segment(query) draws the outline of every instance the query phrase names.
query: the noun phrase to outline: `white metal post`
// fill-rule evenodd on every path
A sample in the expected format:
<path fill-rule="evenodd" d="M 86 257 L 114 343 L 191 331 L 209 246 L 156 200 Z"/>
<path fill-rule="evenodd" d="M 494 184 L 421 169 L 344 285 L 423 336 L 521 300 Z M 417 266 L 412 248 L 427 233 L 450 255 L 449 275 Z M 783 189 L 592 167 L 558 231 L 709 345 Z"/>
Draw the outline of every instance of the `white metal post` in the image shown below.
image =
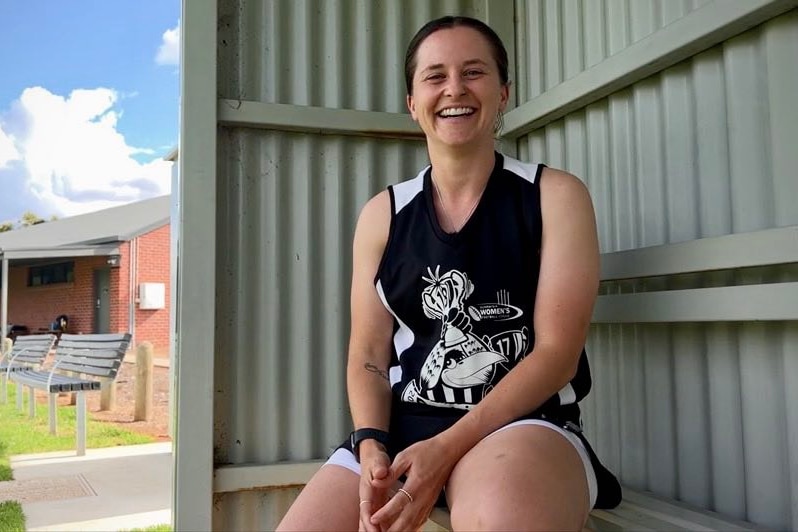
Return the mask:
<path fill-rule="evenodd" d="M 57 434 L 57 424 L 56 411 L 57 403 L 56 405 L 57 394 L 51 393 L 49 395 L 49 403 L 48 407 L 49 411 L 49 424 L 50 432 L 53 436 Z"/>
<path fill-rule="evenodd" d="M 86 404 L 85 393 L 81 391 L 77 393 L 76 417 L 77 417 L 76 429 L 77 447 L 77 456 L 83 456 L 86 452 L 86 437 L 87 433 L 86 420 L 86 412 L 87 406 Z"/>
<path fill-rule="evenodd" d="M 2 278 L 0 282 L 0 340 L 6 337 L 8 333 L 7 329 L 8 317 L 8 286 L 9 264 L 9 260 L 4 257 L 2 261 Z"/>
<path fill-rule="evenodd" d="M 29 416 L 31 419 L 35 417 L 35 390 L 33 387 L 29 387 Z"/>
<path fill-rule="evenodd" d="M 208 530 L 212 529 L 213 495 L 214 326 L 196 327 L 215 313 L 216 216 L 217 90 L 217 0 L 201 2 L 182 0 L 182 31 L 180 47 L 181 89 L 180 137 L 178 161 L 181 183 L 178 192 L 181 209 L 178 227 L 179 234 L 177 324 L 178 329 L 177 360 L 177 412 L 175 440 L 173 506 L 173 529 L 178 530 Z"/>

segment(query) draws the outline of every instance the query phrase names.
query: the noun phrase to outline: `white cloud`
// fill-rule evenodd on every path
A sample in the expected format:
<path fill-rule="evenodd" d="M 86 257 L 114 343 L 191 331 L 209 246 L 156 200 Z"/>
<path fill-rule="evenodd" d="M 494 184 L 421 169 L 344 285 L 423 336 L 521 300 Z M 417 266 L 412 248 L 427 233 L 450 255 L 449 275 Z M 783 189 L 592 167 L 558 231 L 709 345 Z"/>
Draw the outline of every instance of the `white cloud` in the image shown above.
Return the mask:
<path fill-rule="evenodd" d="M 15 179 L 25 181 L 23 189 L 44 205 L 63 216 L 79 214 L 151 197 L 169 192 L 171 176 L 171 163 L 156 158 L 144 163 L 138 162 L 132 155 L 151 153 L 148 149 L 129 146 L 124 137 L 116 128 L 121 111 L 115 107 L 119 96 L 114 90 L 104 88 L 75 90 L 67 97 L 54 94 L 41 87 L 32 87 L 25 90 L 0 123 L 0 127 L 8 133 L 4 138 L 13 140 L 11 153 L 16 152 L 22 163 L 18 165 L 20 174 Z M 4 152 L 0 137 L 0 155 Z"/>
<path fill-rule="evenodd" d="M 13 139 L 6 134 L 0 126 L 0 169 L 4 168 L 8 163 L 19 159 L 19 154 L 15 147 Z"/>
<path fill-rule="evenodd" d="M 162 36 L 162 42 L 157 52 L 155 59 L 156 63 L 160 65 L 179 65 L 180 22 L 178 21 L 177 26 L 174 28 L 166 30 Z"/>

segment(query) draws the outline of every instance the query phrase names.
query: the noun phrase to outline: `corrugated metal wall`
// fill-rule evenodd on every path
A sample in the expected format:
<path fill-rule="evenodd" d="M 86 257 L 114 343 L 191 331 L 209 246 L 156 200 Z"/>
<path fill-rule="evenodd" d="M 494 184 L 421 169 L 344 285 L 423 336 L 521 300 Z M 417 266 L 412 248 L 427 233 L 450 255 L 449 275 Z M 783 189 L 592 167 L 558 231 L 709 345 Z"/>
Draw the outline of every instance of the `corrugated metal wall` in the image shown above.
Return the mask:
<path fill-rule="evenodd" d="M 562 82 L 591 67 L 712 0 L 516 0 L 516 37 L 518 53 L 518 67 L 517 78 L 519 102 L 524 102 L 554 88 Z"/>
<path fill-rule="evenodd" d="M 597 213 L 602 251 L 608 252 L 798 224 L 798 149 L 798 114 L 795 110 L 798 96 L 798 11 L 792 11 L 550 124 L 519 141 L 520 158 L 543 161 L 581 176 L 590 187 Z M 798 527 L 798 323 L 594 325 L 589 343 L 595 387 L 585 407 L 585 420 L 598 451 L 629 486 L 645 489 L 779 529 Z M 617 4 L 605 3 L 605 14 L 586 17 L 584 9 L 567 12 L 567 3 L 560 4 L 559 19 L 552 19 L 546 8 L 533 11 L 533 29 L 519 28 L 517 32 L 535 35 L 540 13 L 557 24 L 548 28 L 531 57 L 546 49 L 542 78 L 524 82 L 519 91 L 530 98 L 613 50 L 610 36 L 624 35 L 622 45 L 649 31 L 638 23 L 655 19 L 633 14 L 646 3 L 630 2 L 623 18 L 606 14 Z M 605 284 L 603 294 L 798 280 L 798 268 L 793 266 Z M 602 26 L 618 24 L 590 47 L 567 30 L 585 23 L 583 40 L 590 34 L 586 21 Z M 648 13 L 662 12 L 666 5 L 688 7 L 688 2 L 662 2 Z M 569 56 L 578 56 L 582 46 L 584 63 L 569 62 Z M 569 71 L 558 71 L 558 65 L 576 65 Z"/>
<path fill-rule="evenodd" d="M 350 425 L 344 389 L 351 240 L 357 212 L 369 197 L 390 183 L 412 176 L 425 162 L 424 145 L 419 141 L 221 126 L 215 139 L 216 174 L 208 177 L 201 161 L 207 137 L 191 145 L 192 129 L 181 130 L 181 166 L 203 175 L 185 175 L 182 188 L 215 186 L 213 193 L 192 193 L 184 204 L 187 223 L 216 231 L 207 244 L 196 230 L 181 242 L 183 284 L 199 289 L 208 266 L 191 266 L 192 257 L 208 258 L 203 246 L 215 246 L 215 297 L 184 292 L 183 303 L 205 301 L 216 308 L 183 308 L 179 321 L 182 343 L 204 353 L 201 338 L 213 338 L 213 382 L 202 382 L 207 364 L 181 362 L 180 398 L 202 406 L 213 393 L 213 467 L 321 458 L 347 434 Z M 792 200 L 798 196 L 795 99 L 798 92 L 798 14 L 794 11 L 545 126 L 509 145 L 522 158 L 568 169 L 588 182 L 596 204 L 603 253 L 798 223 Z M 751 324 L 595 325 L 589 342 L 596 390 L 584 409 L 588 428 L 601 453 L 627 483 L 778 528 L 798 527 L 798 327 L 795 323 Z M 220 0 L 214 21 L 194 2 L 192 24 L 201 22 L 206 31 L 192 34 L 197 44 L 216 22 L 216 97 L 222 99 L 399 113 L 405 110 L 402 65 L 405 44 L 422 23 L 444 13 L 470 14 L 504 26 L 515 19 L 516 100 L 522 105 L 708 4 L 712 0 L 439 0 Z M 297 492 L 290 490 L 219 493 L 213 496 L 213 526 L 217 529 L 271 529 Z M 210 480 L 192 477 L 190 461 L 204 459 L 191 446 L 205 437 L 204 417 L 184 415 L 178 434 L 177 513 L 192 517 Z M 796 267 L 607 284 L 605 293 L 796 279 Z M 204 125 L 214 116 L 205 92 L 184 110 Z M 196 334 L 205 323 L 185 321 L 202 316 L 212 319 L 213 334 Z M 205 207 L 215 210 L 215 222 L 196 225 Z M 192 83 L 200 82 L 210 63 L 196 68 Z"/>

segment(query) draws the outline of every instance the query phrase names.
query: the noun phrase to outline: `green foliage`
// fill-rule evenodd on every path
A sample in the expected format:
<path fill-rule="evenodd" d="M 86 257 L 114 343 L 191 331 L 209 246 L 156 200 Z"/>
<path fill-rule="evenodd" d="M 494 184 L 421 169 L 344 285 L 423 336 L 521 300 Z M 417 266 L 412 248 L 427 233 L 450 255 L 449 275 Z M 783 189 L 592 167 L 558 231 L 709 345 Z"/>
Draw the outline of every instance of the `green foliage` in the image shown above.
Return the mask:
<path fill-rule="evenodd" d="M 168 524 L 158 524 L 160 525 L 155 525 L 143 528 L 138 528 L 129 530 L 128 532 L 172 532 L 172 527 Z"/>
<path fill-rule="evenodd" d="M 36 214 L 31 211 L 27 211 L 22 214 L 20 221 L 20 225 L 24 227 L 35 225 L 39 224 L 44 222 L 45 220 Z"/>
<path fill-rule="evenodd" d="M 6 232 L 10 231 L 14 229 L 14 225 L 13 222 L 4 222 L 0 223 L 0 233 Z"/>
<path fill-rule="evenodd" d="M 20 503 L 13 501 L 0 502 L 0 531 L 7 532 L 25 532 L 25 517 Z"/>

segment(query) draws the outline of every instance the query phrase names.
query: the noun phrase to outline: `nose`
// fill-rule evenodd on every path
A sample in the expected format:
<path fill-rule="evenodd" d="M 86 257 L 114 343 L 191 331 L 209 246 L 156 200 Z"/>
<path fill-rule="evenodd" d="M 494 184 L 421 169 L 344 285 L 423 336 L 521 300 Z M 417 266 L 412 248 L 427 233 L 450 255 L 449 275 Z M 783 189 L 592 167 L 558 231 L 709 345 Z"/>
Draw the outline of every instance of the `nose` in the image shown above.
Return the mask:
<path fill-rule="evenodd" d="M 465 85 L 461 76 L 455 75 L 449 77 L 446 86 L 446 92 L 445 92 L 447 96 L 459 96 L 465 94 Z"/>

